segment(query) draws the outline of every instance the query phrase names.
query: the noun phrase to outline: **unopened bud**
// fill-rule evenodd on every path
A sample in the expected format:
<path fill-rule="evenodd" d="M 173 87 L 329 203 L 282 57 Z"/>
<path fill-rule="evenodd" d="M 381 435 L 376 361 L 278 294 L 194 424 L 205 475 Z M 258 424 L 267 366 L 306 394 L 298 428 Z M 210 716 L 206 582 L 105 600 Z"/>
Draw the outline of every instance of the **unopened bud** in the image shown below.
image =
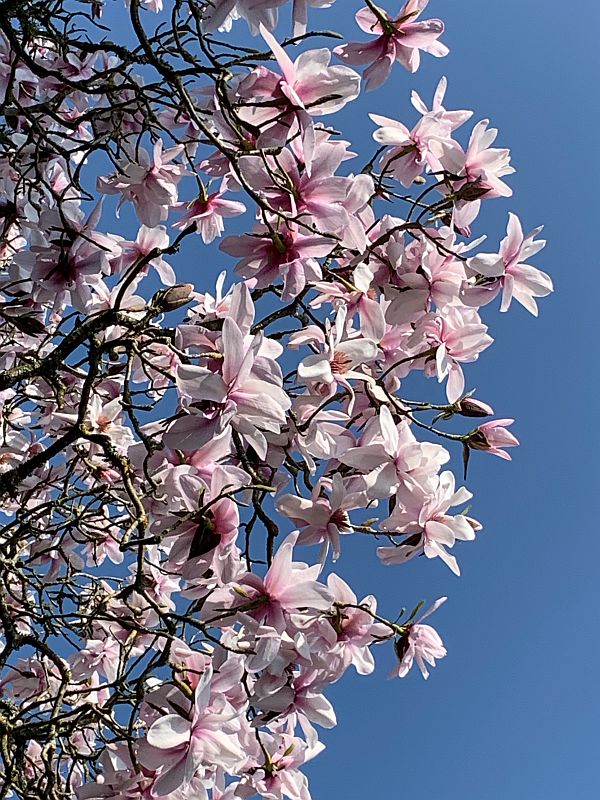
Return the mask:
<path fill-rule="evenodd" d="M 456 199 L 471 202 L 479 199 L 491 191 L 489 187 L 482 186 L 479 179 L 476 181 L 465 184 L 455 192 Z"/>
<path fill-rule="evenodd" d="M 469 397 L 465 397 L 457 402 L 456 406 L 458 414 L 468 417 L 484 417 L 492 415 L 494 412 L 492 408 L 487 404 L 474 398 Z"/>
<path fill-rule="evenodd" d="M 191 300 L 191 296 L 194 288 L 192 284 L 179 284 L 156 293 L 153 299 L 153 303 L 163 311 L 166 312 L 172 311 L 187 304 Z"/>

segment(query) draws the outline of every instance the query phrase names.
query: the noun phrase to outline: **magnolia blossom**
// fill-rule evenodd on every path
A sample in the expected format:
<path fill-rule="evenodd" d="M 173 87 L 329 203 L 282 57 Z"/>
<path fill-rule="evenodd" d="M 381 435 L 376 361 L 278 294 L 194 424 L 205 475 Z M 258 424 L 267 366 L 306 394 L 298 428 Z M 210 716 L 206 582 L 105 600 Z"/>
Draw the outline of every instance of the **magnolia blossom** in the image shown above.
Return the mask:
<path fill-rule="evenodd" d="M 366 175 L 354 178 L 334 175 L 341 163 L 349 158 L 346 142 L 333 142 L 329 133 L 319 130 L 315 131 L 316 147 L 310 170 L 306 169 L 303 160 L 304 155 L 297 150 L 285 149 L 275 156 L 265 159 L 255 156 L 244 157 L 240 163 L 240 170 L 246 181 L 263 196 L 274 211 L 284 211 L 291 216 L 297 216 L 308 228 L 300 228 L 300 233 L 306 233 L 312 228 L 324 233 L 334 233 L 345 237 L 349 235 L 362 241 L 361 227 L 354 218 L 352 212 L 364 206 L 371 197 L 373 190 L 373 181 Z"/>
<path fill-rule="evenodd" d="M 331 483 L 331 493 L 329 498 L 322 495 L 322 489 L 327 486 L 327 480 L 321 479 L 316 485 L 310 501 L 293 495 L 284 495 L 279 498 L 276 505 L 278 511 L 293 520 L 301 529 L 297 542 L 301 544 L 315 544 L 322 543 L 320 561 L 324 561 L 331 544 L 333 556 L 335 562 L 340 554 L 340 534 L 351 532 L 352 528 L 348 515 L 348 510 L 362 507 L 365 501 L 363 492 L 353 493 L 346 490 L 341 475 L 336 474 Z"/>
<path fill-rule="evenodd" d="M 493 338 L 487 334 L 487 326 L 483 325 L 476 311 L 459 307 L 446 308 L 443 314 L 426 314 L 419 319 L 414 333 L 410 341 L 423 353 L 429 344 L 435 351 L 435 358 L 426 363 L 426 374 L 436 374 L 439 383 L 447 378 L 446 394 L 449 402 L 453 403 L 462 396 L 465 386 L 464 375 L 461 364 L 475 361 L 481 352 L 491 345 Z"/>
<path fill-rule="evenodd" d="M 293 107 L 305 110 L 312 116 L 326 115 L 338 111 L 358 96 L 360 85 L 360 77 L 351 69 L 337 66 L 329 67 L 331 53 L 325 49 L 308 51 L 300 56 L 293 62 L 272 34 L 263 28 L 261 34 L 274 54 L 283 76 L 279 83 L 279 90 L 290 102 Z"/>
<path fill-rule="evenodd" d="M 244 204 L 237 201 L 221 199 L 226 187 L 225 181 L 219 190 L 209 195 L 205 198 L 199 198 L 187 204 L 180 204 L 181 208 L 187 208 L 185 215 L 172 226 L 176 228 L 184 229 L 192 224 L 196 224 L 196 229 L 205 244 L 209 244 L 224 232 L 223 218 L 235 216 L 242 214 L 247 210 Z"/>
<path fill-rule="evenodd" d="M 232 735 L 240 728 L 237 720 L 238 712 L 220 698 L 211 698 L 212 669 L 208 667 L 196 688 L 191 716 L 189 720 L 177 714 L 169 714 L 156 720 L 148 730 L 146 741 L 157 753 L 146 750 L 145 762 L 149 766 L 161 766 L 159 778 L 154 782 L 151 793 L 154 798 L 169 795 L 180 787 L 187 787 L 198 772 L 210 765 L 232 768 L 243 756 Z"/>
<path fill-rule="evenodd" d="M 275 370 L 269 381 L 264 379 L 263 372 L 259 367 L 258 354 L 263 340 L 258 335 L 247 345 L 239 327 L 233 319 L 228 318 L 223 322 L 221 371 L 216 372 L 207 367 L 192 365 L 178 365 L 176 381 L 181 395 L 197 408 L 199 413 L 193 413 L 178 419 L 171 427 L 164 441 L 171 447 L 195 449 L 208 442 L 211 438 L 221 435 L 229 424 L 250 442 L 260 456 L 265 457 L 267 444 L 263 431 L 271 431 L 277 433 L 285 422 L 285 412 L 292 402 L 280 386 L 280 377 Z"/>
<path fill-rule="evenodd" d="M 449 125 L 450 131 L 454 131 L 471 118 L 473 112 L 469 110 L 463 110 L 447 111 L 443 105 L 442 106 L 447 88 L 447 81 L 446 77 L 442 77 L 437 86 L 434 93 L 431 110 L 429 110 L 419 94 L 414 89 L 411 94 L 411 102 L 415 109 L 424 116 L 431 115 L 438 119 L 442 125 Z"/>
<path fill-rule="evenodd" d="M 379 547 L 377 553 L 380 559 L 386 564 L 402 563 L 422 553 L 428 558 L 438 557 L 457 575 L 461 575 L 456 558 L 447 552 L 446 547 L 453 547 L 457 540 L 472 541 L 475 537 L 475 531 L 482 527 L 479 523 L 462 514 L 452 516 L 446 513 L 451 507 L 463 504 L 473 496 L 464 487 L 455 491 L 455 476 L 449 471 L 444 471 L 437 479 L 431 488 L 422 486 L 417 483 L 408 484 L 399 487 L 396 497 L 396 506 L 389 518 L 381 523 L 382 529 L 394 533 L 406 534 L 404 541 L 400 545 Z"/>
<path fill-rule="evenodd" d="M 139 161 L 129 160 L 121 164 L 119 172 L 109 176 L 98 178 L 98 190 L 107 194 L 121 194 L 118 209 L 126 199 L 133 203 L 137 216 L 142 224 L 152 228 L 168 218 L 169 209 L 177 202 L 177 184 L 188 173 L 182 165 L 170 163 L 184 151 L 184 145 L 178 145 L 164 150 L 163 140 L 159 138 L 154 145 L 152 157 L 144 148 L 139 148 Z"/>
<path fill-rule="evenodd" d="M 449 460 L 450 455 L 441 445 L 418 441 L 407 423 L 402 421 L 397 427 L 387 406 L 381 406 L 378 420 L 373 419 L 367 425 L 360 446 L 349 448 L 339 456 L 343 463 L 356 468 L 367 475 L 366 482 L 369 497 L 382 498 L 391 496 L 401 484 L 417 483 L 425 486 L 434 479 L 440 467 Z"/>
<path fill-rule="evenodd" d="M 312 117 L 335 113 L 358 96 L 360 88 L 360 76 L 348 67 L 330 66 L 331 52 L 326 49 L 314 50 L 303 53 L 293 63 L 286 52 L 265 27 L 261 26 L 261 34 L 274 55 L 281 71 L 279 75 L 263 68 L 254 72 L 239 87 L 238 92 L 261 102 L 251 104 L 237 112 L 244 121 L 264 130 L 259 139 L 260 143 L 283 144 L 287 139 L 290 128 L 295 128 L 300 132 L 305 163 L 309 170 L 315 153 L 316 137 Z M 283 114 L 279 108 L 282 104 L 284 108 Z M 274 105 L 269 101 L 278 101 Z"/>
<path fill-rule="evenodd" d="M 346 334 L 346 313 L 343 306 L 337 313 L 335 326 L 329 326 L 327 340 L 320 330 L 311 331 L 311 337 L 297 336 L 292 340 L 295 346 L 301 344 L 302 340 L 319 342 L 323 349 L 321 353 L 304 358 L 300 363 L 297 371 L 299 379 L 308 383 L 310 388 L 327 396 L 333 394 L 339 384 L 347 391 L 351 399 L 350 411 L 354 401 L 354 391 L 349 380 L 370 381 L 369 375 L 357 369 L 361 365 L 374 359 L 377 353 L 377 347 L 374 341 L 358 336 L 351 338 Z"/>
<path fill-rule="evenodd" d="M 369 114 L 370 118 L 377 124 L 381 126 L 373 135 L 374 140 L 381 144 L 393 146 L 392 150 L 387 154 L 383 163 L 384 170 L 395 177 L 403 186 L 408 187 L 416 180 L 427 167 L 436 171 L 441 165 L 430 146 L 432 139 L 436 144 L 438 138 L 445 133 L 445 127 L 441 125 L 441 121 L 434 116 L 428 115 L 424 116 L 411 131 L 400 122 L 381 115 Z"/>
<path fill-rule="evenodd" d="M 373 90 L 385 82 L 389 76 L 395 60 L 414 74 L 419 67 L 421 50 L 437 57 L 448 55 L 449 49 L 438 40 L 444 30 L 444 23 L 438 19 L 415 21 L 428 4 L 428 0 L 408 0 L 400 10 L 395 18 L 390 18 L 385 10 L 378 7 L 362 8 L 356 15 L 356 22 L 364 32 L 378 37 L 373 43 L 351 43 L 338 46 L 333 50 L 338 57 L 352 64 L 370 64 L 364 74 L 367 90 Z"/>
<path fill-rule="evenodd" d="M 416 661 L 424 680 L 430 676 L 426 664 L 435 667 L 436 660 L 446 656 L 447 652 L 439 635 L 432 626 L 421 624 L 422 620 L 437 610 L 448 598 L 442 597 L 435 602 L 427 611 L 422 614 L 413 622 L 407 625 L 404 633 L 396 643 L 396 651 L 399 661 L 391 676 L 405 677 Z"/>
<path fill-rule="evenodd" d="M 512 196 L 512 188 L 501 179 L 516 171 L 510 164 L 510 150 L 506 148 L 495 148 L 491 147 L 498 134 L 497 129 L 488 128 L 489 120 L 482 120 L 473 128 L 466 152 L 456 140 L 447 137 L 441 139 L 433 146 L 442 167 L 452 175 L 452 191 L 455 196 L 453 216 L 454 226 L 462 233 L 470 237 L 470 225 L 477 216 L 481 206 L 481 198 L 487 199 Z M 448 188 L 440 187 L 440 191 L 447 192 Z"/>
<path fill-rule="evenodd" d="M 169 237 L 164 226 L 149 227 L 142 225 L 134 242 L 120 242 L 122 251 L 116 267 L 117 271 L 125 271 L 137 264 L 140 260 L 149 255 L 154 251 L 166 249 L 169 245 Z M 170 286 L 176 283 L 176 276 L 172 267 L 160 255 L 155 256 L 143 269 L 142 274 L 146 274 L 150 266 L 155 269 L 163 284 Z"/>
<path fill-rule="evenodd" d="M 203 11 L 204 30 L 208 32 L 224 28 L 229 31 L 233 19 L 241 18 L 245 19 L 253 35 L 257 35 L 261 24 L 269 31 L 276 27 L 278 16 L 278 8 L 285 4 L 288 0 L 212 0 Z"/>
<path fill-rule="evenodd" d="M 226 237 L 221 244 L 221 249 L 231 255 L 241 258 L 236 267 L 236 272 L 243 277 L 254 280 L 257 288 L 264 288 L 279 278 L 283 278 L 283 291 L 281 299 L 286 300 L 292 299 L 300 294 L 308 282 L 315 282 L 322 277 L 321 267 L 317 259 L 327 255 L 334 245 L 333 240 L 319 235 L 305 235 L 297 224 L 289 224 L 277 232 L 270 231 L 263 226 L 256 226 L 252 235 L 232 236 Z"/>
<path fill-rule="evenodd" d="M 515 214 L 510 213 L 506 237 L 501 241 L 499 254 L 481 253 L 467 261 L 469 269 L 477 277 L 466 286 L 464 292 L 465 302 L 479 306 L 493 299 L 502 289 L 501 311 L 507 311 L 513 298 L 520 303 L 535 316 L 539 313 L 534 297 L 545 297 L 553 291 L 553 282 L 547 274 L 524 262 L 545 247 L 545 240 L 535 240 L 535 236 L 543 229 L 539 227 L 524 236 L 519 219 Z"/>
<path fill-rule="evenodd" d="M 370 595 L 362 599 L 359 604 L 356 596 L 346 582 L 333 573 L 328 576 L 327 584 L 335 599 L 334 614 L 329 618 L 328 623 L 319 629 L 326 636 L 333 651 L 331 654 L 332 658 L 339 654 L 344 665 L 352 664 L 359 674 L 369 674 L 375 669 L 375 661 L 370 646 L 379 640 L 386 640 L 389 635 L 389 628 L 384 624 L 376 621 L 377 601 L 375 597 Z"/>
<path fill-rule="evenodd" d="M 203 606 L 205 616 L 210 619 L 213 611 L 216 617 L 222 610 L 240 608 L 252 618 L 268 625 L 281 632 L 286 628 L 286 614 L 290 614 L 302 608 L 324 611 L 332 607 L 333 597 L 327 588 L 316 580 L 320 571 L 320 565 L 309 567 L 301 562 L 292 562 L 293 548 L 298 539 L 298 531 L 289 535 L 280 546 L 263 580 L 253 573 L 244 574 L 231 588 L 216 589 Z M 188 596 L 193 596 L 197 593 L 193 587 L 185 591 Z"/>
<path fill-rule="evenodd" d="M 474 449 L 483 450 L 507 460 L 511 460 L 511 456 L 503 448 L 516 446 L 520 445 L 518 439 L 506 428 L 515 422 L 513 419 L 500 419 L 481 424 L 477 429 L 472 432 L 467 440 L 468 446 Z"/>

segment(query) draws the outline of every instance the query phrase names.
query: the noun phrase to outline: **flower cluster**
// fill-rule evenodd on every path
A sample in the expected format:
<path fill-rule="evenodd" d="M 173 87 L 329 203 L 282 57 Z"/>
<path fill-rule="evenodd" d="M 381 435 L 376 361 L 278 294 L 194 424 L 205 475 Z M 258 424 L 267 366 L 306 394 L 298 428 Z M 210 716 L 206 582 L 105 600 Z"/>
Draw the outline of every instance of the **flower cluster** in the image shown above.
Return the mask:
<path fill-rule="evenodd" d="M 303 765 L 323 750 L 317 730 L 337 724 L 326 692 L 351 666 L 363 676 L 375 669 L 373 650 L 386 644 L 400 678 L 416 663 L 423 675 L 447 654 L 438 632 L 422 621 L 446 599 L 438 600 L 426 614 L 385 617 L 372 594 L 360 600 L 340 575 L 349 537 L 355 536 L 381 569 L 420 557 L 439 560 L 458 576 L 461 543 L 474 540 L 482 525 L 469 515 L 470 492 L 455 481 L 450 458 L 482 451 L 509 459 L 506 448 L 519 444 L 503 418 L 472 424 L 495 413 L 469 390 L 468 368 L 494 341 L 480 314 L 497 298 L 502 312 L 515 300 L 533 314 L 553 283 L 530 260 L 545 244 L 510 212 L 506 237 L 491 254 L 471 232 L 488 200 L 510 197 L 510 152 L 493 146 L 498 132 L 484 119 L 461 135 L 473 112 L 445 109 L 446 79 L 440 79 L 430 106 L 413 91 L 414 125 L 372 113 L 374 147 L 362 161 L 335 129 L 336 113 L 388 78 L 395 63 L 416 72 L 422 53 L 445 56 L 442 21 L 418 19 L 428 0 L 409 0 L 395 16 L 370 2 L 355 17 L 371 41 L 313 48 L 307 21 L 335 0 L 293 0 L 291 43 L 277 25 L 285 0 L 128 0 L 123 41 L 105 38 L 103 0 L 93 0 L 89 10 L 58 0 L 32 31 L 22 23 L 40 4 L 26 0 L 5 11 L 11 36 L 0 34 L 3 129 L 0 139 L 0 488 L 3 506 L 0 534 L 0 780 L 2 796 L 77 800 L 310 799 Z M 208 292 L 206 265 L 218 256 L 230 266 Z M 235 41 L 242 19 L 255 39 L 253 48 Z M 431 386 L 430 400 L 412 400 L 416 386 Z"/>

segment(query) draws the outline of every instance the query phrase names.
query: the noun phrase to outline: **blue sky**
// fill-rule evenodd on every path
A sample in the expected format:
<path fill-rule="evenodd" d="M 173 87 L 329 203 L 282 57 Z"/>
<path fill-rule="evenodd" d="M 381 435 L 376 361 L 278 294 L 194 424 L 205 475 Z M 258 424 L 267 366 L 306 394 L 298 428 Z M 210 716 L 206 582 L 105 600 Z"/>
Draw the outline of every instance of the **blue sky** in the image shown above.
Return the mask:
<path fill-rule="evenodd" d="M 597 240 L 597 166 L 595 158 L 600 120 L 596 33 L 600 19 L 600 6 L 590 2 L 579 5 L 580 18 L 571 20 L 567 6 L 555 0 L 505 0 L 501 3 L 432 0 L 425 16 L 444 18 L 450 55 L 441 61 L 424 55 L 421 71 L 413 77 L 398 67 L 384 88 L 362 98 L 340 116 L 342 130 L 364 156 L 371 149 L 369 111 L 390 115 L 411 126 L 417 119 L 408 99 L 413 87 L 429 102 L 440 75 L 448 76 L 447 108 L 474 108 L 474 121 L 487 117 L 500 132 L 497 144 L 510 147 L 517 173 L 509 178 L 515 197 L 486 203 L 475 231 L 489 234 L 492 246 L 503 236 L 508 210 L 518 213 L 526 230 L 544 223 L 548 247 L 534 259 L 537 266 L 553 275 L 556 293 L 542 302 L 538 321 L 514 303 L 508 315 L 483 310 L 495 342 L 478 363 L 467 368 L 467 384 L 493 405 L 499 417 L 516 417 L 515 432 L 522 442 L 512 464 L 475 452 L 467 484 L 475 496 L 471 513 L 485 524 L 476 543 L 457 547 L 463 574 L 458 580 L 440 563 L 419 559 L 399 568 L 381 568 L 369 542 L 348 540 L 336 570 L 362 595 L 376 591 L 382 612 L 393 616 L 402 606 L 448 594 L 449 601 L 432 619 L 450 652 L 425 683 L 417 673 L 402 681 L 385 679 L 392 662 L 391 649 L 379 649 L 376 674 L 363 679 L 350 672 L 330 692 L 340 725 L 323 736 L 328 749 L 308 768 L 314 800 L 357 800 L 401 797 L 452 800 L 547 800 L 596 797 L 600 788 L 597 767 L 600 708 L 600 604 L 598 598 L 600 548 L 598 516 L 592 498 L 599 495 L 599 435 L 593 413 L 598 411 L 595 299 L 600 289 Z M 315 26 L 342 30 L 355 40 L 364 36 L 352 23 L 359 1 L 339 0 L 330 12 L 314 12 Z M 210 289 L 223 258 L 201 257 L 198 241 L 183 250 L 191 256 L 198 290 Z M 206 286 L 197 281 L 198 267 L 206 274 Z M 397 4 L 379 3 L 395 13 Z"/>

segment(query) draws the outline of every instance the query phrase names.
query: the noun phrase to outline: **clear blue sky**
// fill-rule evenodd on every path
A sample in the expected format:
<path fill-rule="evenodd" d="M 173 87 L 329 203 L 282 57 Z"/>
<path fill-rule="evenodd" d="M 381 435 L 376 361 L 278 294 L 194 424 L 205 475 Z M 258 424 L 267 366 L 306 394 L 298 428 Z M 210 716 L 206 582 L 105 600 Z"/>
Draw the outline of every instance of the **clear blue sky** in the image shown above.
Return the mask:
<path fill-rule="evenodd" d="M 494 246 L 503 234 L 508 210 L 518 213 L 526 230 L 543 223 L 548 244 L 534 262 L 554 277 L 556 293 L 542 302 L 537 322 L 516 303 L 505 316 L 485 309 L 485 319 L 497 341 L 467 373 L 467 383 L 503 417 L 516 417 L 515 432 L 522 441 L 512 464 L 475 452 L 467 485 L 475 494 L 472 514 L 485 524 L 477 542 L 457 547 L 463 574 L 458 580 L 438 561 L 415 560 L 403 567 L 383 569 L 364 540 L 346 544 L 337 570 L 363 595 L 376 590 L 382 611 L 390 614 L 423 598 L 450 597 L 434 619 L 450 653 L 424 682 L 418 673 L 402 681 L 386 681 L 392 653 L 379 649 L 376 674 L 363 679 L 350 672 L 329 693 L 338 713 L 339 727 L 323 735 L 328 748 L 309 768 L 313 800 L 394 800 L 398 798 L 457 800 L 583 800 L 599 797 L 600 637 L 600 526 L 593 498 L 600 495 L 598 459 L 600 437 L 595 419 L 599 403 L 596 298 L 600 290 L 597 211 L 599 99 L 597 30 L 600 23 L 600 6 L 591 2 L 580 4 L 573 19 L 570 6 L 556 0 L 453 1 L 432 0 L 424 16 L 444 18 L 450 55 L 440 60 L 424 55 L 420 72 L 412 77 L 399 67 L 384 88 L 361 99 L 345 112 L 342 129 L 362 155 L 369 151 L 372 128 L 367 111 L 386 114 L 412 125 L 416 118 L 408 99 L 414 86 L 428 102 L 441 74 L 449 78 L 447 108 L 474 108 L 476 121 L 487 116 L 500 131 L 498 145 L 511 147 L 517 173 L 509 178 L 515 197 L 486 203 L 477 231 L 488 233 Z M 338 0 L 331 11 L 314 12 L 315 26 L 336 28 L 363 39 L 352 19 L 361 2 Z M 210 289 L 214 279 L 205 259 L 202 265 Z M 380 1 L 393 13 L 398 3 Z M 192 257 L 196 277 L 199 261 L 185 246 Z"/>

